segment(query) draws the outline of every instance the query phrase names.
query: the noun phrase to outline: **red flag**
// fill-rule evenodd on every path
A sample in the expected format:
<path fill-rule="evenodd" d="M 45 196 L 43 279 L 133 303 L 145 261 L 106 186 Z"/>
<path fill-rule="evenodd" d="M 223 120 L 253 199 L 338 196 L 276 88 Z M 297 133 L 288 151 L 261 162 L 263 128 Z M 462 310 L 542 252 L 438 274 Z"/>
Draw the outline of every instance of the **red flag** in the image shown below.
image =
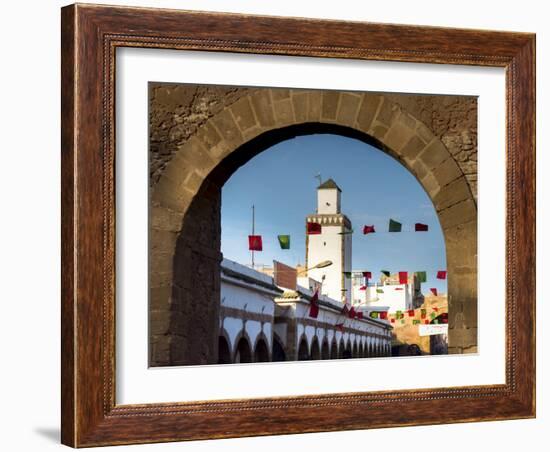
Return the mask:
<path fill-rule="evenodd" d="M 387 311 L 381 311 L 380 314 L 380 318 L 383 319 L 387 319 L 388 313 Z"/>
<path fill-rule="evenodd" d="M 369 271 L 365 271 L 364 273 L 363 271 L 363 276 L 368 279 L 371 279 L 372 277 L 372 273 Z"/>
<path fill-rule="evenodd" d="M 366 290 L 367 286 L 363 285 L 365 286 L 362 286 L 358 289 L 361 290 Z"/>
<path fill-rule="evenodd" d="M 349 312 L 349 308 L 347 303 L 346 302 L 342 308 L 341 313 L 341 314 L 345 315 Z"/>
<path fill-rule="evenodd" d="M 428 225 L 420 223 L 416 223 L 415 226 L 415 231 L 418 232 L 423 232 L 428 231 Z"/>
<path fill-rule="evenodd" d="M 408 280 L 408 272 L 404 271 L 400 271 L 399 274 L 399 283 L 402 284 L 407 284 Z"/>
<path fill-rule="evenodd" d="M 426 324 L 430 324 L 430 319 L 429 321 L 428 319 L 423 322 Z"/>
<path fill-rule="evenodd" d="M 395 318 L 391 318 L 391 323 L 395 323 Z"/>
<path fill-rule="evenodd" d="M 400 287 L 396 287 L 395 290 L 402 290 L 404 289 Z"/>
<path fill-rule="evenodd" d="M 317 318 L 318 316 L 319 311 L 318 298 L 318 290 L 316 290 L 313 295 L 310 301 L 310 306 L 309 317 L 313 318 Z"/>
<path fill-rule="evenodd" d="M 338 330 L 342 332 L 343 332 L 344 323 L 339 323 L 341 324 L 337 324 L 336 323 L 335 328 Z"/>
<path fill-rule="evenodd" d="M 437 288 L 431 288 L 430 290 L 434 296 L 437 296 L 438 294 Z"/>
<path fill-rule="evenodd" d="M 312 222 L 308 222 L 307 225 L 307 233 L 308 235 L 312 235 L 321 234 L 322 228 L 320 223 Z"/>
<path fill-rule="evenodd" d="M 318 317 L 319 311 L 319 307 L 317 303 L 312 303 L 310 306 L 309 317 L 316 319 Z"/>
<path fill-rule="evenodd" d="M 426 317 L 426 313 L 427 315 L 426 309 L 421 309 L 421 319 L 425 319 Z"/>
<path fill-rule="evenodd" d="M 365 235 L 371 233 L 376 233 L 374 225 L 365 225 L 363 229 L 363 234 Z"/>
<path fill-rule="evenodd" d="M 447 271 L 438 271 L 437 274 L 437 279 L 441 279 L 444 280 L 446 279 Z"/>
<path fill-rule="evenodd" d="M 356 313 L 354 307 L 352 306 L 349 311 L 348 313 L 348 317 L 350 318 L 354 318 Z"/>
<path fill-rule="evenodd" d="M 357 311 L 357 318 L 359 319 L 363 319 L 363 312 L 359 311 L 358 313 Z"/>
<path fill-rule="evenodd" d="M 414 317 L 415 315 L 415 311 L 413 310 L 408 310 L 408 313 L 409 317 Z"/>
<path fill-rule="evenodd" d="M 259 235 L 250 235 L 248 236 L 249 246 L 249 250 L 254 251 L 262 251 L 262 237 Z"/>
<path fill-rule="evenodd" d="M 436 307 L 431 308 L 436 312 L 440 311 L 439 310 L 439 309 L 440 308 Z"/>

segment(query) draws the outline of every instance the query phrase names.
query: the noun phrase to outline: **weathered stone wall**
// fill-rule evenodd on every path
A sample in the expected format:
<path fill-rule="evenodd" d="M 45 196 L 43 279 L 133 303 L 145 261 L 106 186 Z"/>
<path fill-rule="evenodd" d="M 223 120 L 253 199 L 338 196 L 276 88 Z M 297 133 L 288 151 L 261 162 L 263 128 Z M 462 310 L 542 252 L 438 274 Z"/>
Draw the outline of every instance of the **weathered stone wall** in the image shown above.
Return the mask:
<path fill-rule="evenodd" d="M 149 133 L 150 139 L 149 147 L 150 169 L 150 186 L 155 185 L 169 162 L 179 147 L 185 143 L 207 120 L 237 100 L 250 89 L 247 88 L 224 87 L 201 85 L 188 85 L 160 83 L 149 83 L 150 125 Z"/>
<path fill-rule="evenodd" d="M 274 143 L 294 136 L 318 131 L 339 133 L 372 142 L 397 159 L 415 175 L 434 203 L 445 236 L 449 277 L 449 328 L 450 352 L 475 351 L 477 343 L 477 211 L 475 193 L 477 158 L 474 99 L 443 96 L 404 96 L 364 93 L 281 89 L 223 88 L 151 84 L 151 255 L 150 259 L 151 365 L 214 362 L 216 355 L 219 311 L 220 216 L 221 186 L 237 168 Z"/>
<path fill-rule="evenodd" d="M 464 174 L 477 201 L 477 97 L 467 96 L 427 95 L 401 95 L 386 95 L 387 98 L 407 111 L 428 126 L 433 133 L 442 141 L 456 161 Z"/>

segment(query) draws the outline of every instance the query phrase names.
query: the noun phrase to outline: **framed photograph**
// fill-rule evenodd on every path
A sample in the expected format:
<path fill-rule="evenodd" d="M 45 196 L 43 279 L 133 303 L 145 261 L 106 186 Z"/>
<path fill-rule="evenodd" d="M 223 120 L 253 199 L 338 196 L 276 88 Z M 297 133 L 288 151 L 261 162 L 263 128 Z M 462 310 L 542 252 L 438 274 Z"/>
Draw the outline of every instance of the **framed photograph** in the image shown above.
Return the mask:
<path fill-rule="evenodd" d="M 62 443 L 76 447 L 374 428 L 535 417 L 535 38 L 533 34 L 73 4 L 62 9 Z"/>

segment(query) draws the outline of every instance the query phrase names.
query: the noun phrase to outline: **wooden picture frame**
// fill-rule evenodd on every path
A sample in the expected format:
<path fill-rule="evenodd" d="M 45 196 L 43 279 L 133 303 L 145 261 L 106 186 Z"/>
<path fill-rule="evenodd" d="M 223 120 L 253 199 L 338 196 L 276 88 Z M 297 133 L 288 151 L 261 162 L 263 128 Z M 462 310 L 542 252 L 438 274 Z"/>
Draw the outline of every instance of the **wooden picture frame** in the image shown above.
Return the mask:
<path fill-rule="evenodd" d="M 87 5 L 76 5 L 62 8 L 62 373 L 62 443 L 77 447 L 312 432 L 535 417 L 535 38 L 534 34 L 349 22 Z M 115 404 L 115 242 L 114 163 L 115 155 L 114 114 L 115 50 L 119 47 L 138 47 L 302 56 L 501 67 L 506 69 L 506 197 L 506 384 L 499 385 L 316 395 L 310 396 L 133 405 Z"/>

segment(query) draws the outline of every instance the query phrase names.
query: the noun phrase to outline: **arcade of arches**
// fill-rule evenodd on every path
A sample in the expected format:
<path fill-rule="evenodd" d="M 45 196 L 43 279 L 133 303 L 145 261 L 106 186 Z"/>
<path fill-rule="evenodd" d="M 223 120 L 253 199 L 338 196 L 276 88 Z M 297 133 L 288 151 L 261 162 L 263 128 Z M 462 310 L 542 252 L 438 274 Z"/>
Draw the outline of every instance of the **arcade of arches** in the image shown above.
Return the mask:
<path fill-rule="evenodd" d="M 432 200 L 444 232 L 447 258 L 449 313 L 449 353 L 475 352 L 477 345 L 477 162 L 476 100 L 470 97 L 405 95 L 372 93 L 257 88 L 191 87 L 166 84 L 151 84 L 151 137 L 150 324 L 150 364 L 154 366 L 193 363 L 262 361 L 268 355 L 280 358 L 285 350 L 267 350 L 244 343 L 235 353 L 230 352 L 219 337 L 220 262 L 220 215 L 221 187 L 237 168 L 270 146 L 293 136 L 315 133 L 335 133 L 356 138 L 373 144 L 396 159 L 414 175 Z M 313 354 L 321 356 L 369 356 L 369 350 L 356 349 L 350 344 L 317 344 Z M 306 360 L 306 350 L 300 355 Z"/>

